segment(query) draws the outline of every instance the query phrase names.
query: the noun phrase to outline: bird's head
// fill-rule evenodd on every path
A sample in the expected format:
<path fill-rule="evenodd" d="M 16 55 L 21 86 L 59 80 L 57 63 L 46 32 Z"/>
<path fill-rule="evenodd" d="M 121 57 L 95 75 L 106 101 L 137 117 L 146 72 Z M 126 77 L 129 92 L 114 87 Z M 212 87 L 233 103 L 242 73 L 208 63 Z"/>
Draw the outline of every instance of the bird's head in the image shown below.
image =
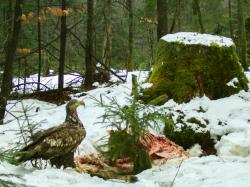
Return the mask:
<path fill-rule="evenodd" d="M 77 99 L 73 99 L 71 100 L 70 100 L 66 106 L 66 110 L 69 112 L 71 112 L 75 111 L 78 106 L 85 106 L 85 103 L 82 101 L 78 101 Z"/>

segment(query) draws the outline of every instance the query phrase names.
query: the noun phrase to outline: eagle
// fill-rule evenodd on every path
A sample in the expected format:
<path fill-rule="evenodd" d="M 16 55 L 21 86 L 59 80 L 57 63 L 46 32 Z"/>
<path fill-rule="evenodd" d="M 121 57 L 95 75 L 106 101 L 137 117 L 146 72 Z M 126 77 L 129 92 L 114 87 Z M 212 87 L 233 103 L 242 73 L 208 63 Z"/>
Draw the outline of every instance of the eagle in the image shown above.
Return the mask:
<path fill-rule="evenodd" d="M 61 125 L 47 129 L 47 130 L 37 132 L 32 140 L 28 145 L 21 149 L 19 158 L 17 160 L 20 162 L 24 162 L 30 160 L 39 159 L 50 160 L 51 165 L 61 169 L 62 165 L 64 168 L 69 167 L 75 167 L 74 160 L 74 152 L 78 146 L 86 136 L 86 131 L 83 125 L 78 116 L 77 111 L 77 107 L 81 105 L 85 106 L 85 103 L 83 101 L 79 101 L 75 99 L 71 99 L 66 106 L 66 116 L 65 120 Z"/>

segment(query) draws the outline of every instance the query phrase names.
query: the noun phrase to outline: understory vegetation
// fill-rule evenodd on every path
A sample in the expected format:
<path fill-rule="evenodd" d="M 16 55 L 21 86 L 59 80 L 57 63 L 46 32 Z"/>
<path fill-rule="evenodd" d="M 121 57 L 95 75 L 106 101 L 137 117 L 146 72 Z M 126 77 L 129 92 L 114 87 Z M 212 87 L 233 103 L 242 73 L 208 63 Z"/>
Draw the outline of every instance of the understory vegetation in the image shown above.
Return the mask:
<path fill-rule="evenodd" d="M 152 167 L 151 159 L 148 152 L 145 148 L 141 143 L 141 139 L 146 139 L 149 132 L 148 130 L 151 128 L 159 131 L 159 123 L 164 121 L 164 115 L 162 110 L 159 111 L 155 109 L 143 104 L 138 98 L 138 88 L 136 87 L 133 92 L 134 94 L 131 99 L 127 99 L 128 105 L 127 103 L 125 106 L 119 105 L 115 98 L 107 98 L 111 101 L 110 104 L 98 103 L 105 109 L 105 113 L 99 118 L 103 119 L 101 123 L 106 123 L 106 125 L 112 129 L 110 132 L 108 140 L 104 145 L 100 146 L 102 151 L 109 159 L 114 161 L 120 159 L 129 158 L 133 165 L 133 173 L 138 174 L 144 170 Z"/>

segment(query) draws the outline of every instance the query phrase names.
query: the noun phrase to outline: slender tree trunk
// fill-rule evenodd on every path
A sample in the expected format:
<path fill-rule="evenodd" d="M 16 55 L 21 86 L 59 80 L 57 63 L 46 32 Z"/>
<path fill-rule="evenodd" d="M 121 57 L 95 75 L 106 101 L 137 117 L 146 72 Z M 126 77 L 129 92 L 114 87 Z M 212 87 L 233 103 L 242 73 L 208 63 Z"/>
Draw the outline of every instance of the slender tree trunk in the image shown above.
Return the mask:
<path fill-rule="evenodd" d="M 87 88 L 91 88 L 94 80 L 93 78 L 94 70 L 94 63 L 93 54 L 94 50 L 93 45 L 94 40 L 93 39 L 93 22 L 94 8 L 94 4 L 93 0 L 88 0 L 87 3 L 87 35 L 85 61 L 86 70 L 85 77 L 85 87 Z"/>
<path fill-rule="evenodd" d="M 5 3 L 2 3 L 1 5 L 0 3 L 1 7 L 0 7 L 2 12 L 1 13 L 2 18 L 1 16 L 1 21 L 3 24 L 1 26 L 2 32 L 3 30 L 3 35 L 6 36 L 6 31 L 5 33 L 6 28 L 6 24 L 7 18 L 6 13 L 7 15 L 6 7 Z M 2 38 L 0 38 L 1 40 L 2 42 Z"/>
<path fill-rule="evenodd" d="M 156 42 L 155 37 L 156 29 L 155 25 L 150 24 L 146 24 L 147 30 L 146 34 L 148 50 L 148 69 L 149 71 L 154 62 L 154 51 Z M 156 13 L 153 11 L 156 6 L 156 1 L 149 0 L 145 0 L 145 8 L 144 6 L 145 12 L 145 17 L 152 18 L 150 19 L 155 19 Z"/>
<path fill-rule="evenodd" d="M 28 66 L 27 57 L 25 57 L 24 60 L 24 81 L 23 94 L 26 94 L 26 85 L 28 74 L 27 69 L 28 71 L 28 67 L 26 66 Z"/>
<path fill-rule="evenodd" d="M 170 29 L 170 33 L 173 33 L 175 29 L 176 23 L 177 21 L 178 25 L 177 24 L 178 28 L 177 26 L 178 30 L 177 28 L 178 32 L 180 29 L 180 7 L 181 9 L 180 5 L 181 7 L 181 2 L 180 0 L 176 0 L 176 6 L 175 15 Z"/>
<path fill-rule="evenodd" d="M 40 91 L 40 86 L 41 70 L 42 63 L 41 60 L 41 29 L 40 14 L 40 0 L 37 0 L 37 15 L 38 19 L 37 20 L 38 36 L 37 35 L 38 39 L 38 52 L 39 56 L 38 65 L 38 78 L 37 91 Z"/>
<path fill-rule="evenodd" d="M 9 0 L 8 3 L 7 18 L 8 19 L 9 19 L 7 27 L 8 29 L 7 28 L 8 34 L 10 34 L 12 30 L 13 16 L 13 0 Z"/>
<path fill-rule="evenodd" d="M 178 32 L 181 31 L 181 0 L 179 0 L 177 1 L 178 13 L 178 18 L 177 16 L 178 20 L 178 25 L 177 26 Z"/>
<path fill-rule="evenodd" d="M 4 41 L 6 36 L 7 36 L 8 32 L 5 32 L 8 30 L 6 29 L 8 24 L 7 23 L 7 7 L 6 3 L 2 3 L 0 8 L 2 9 L 0 11 L 2 11 L 1 14 L 1 22 L 4 24 L 1 24 L 1 31 L 2 31 L 0 36 L 0 40 L 3 41 Z"/>
<path fill-rule="evenodd" d="M 13 5 L 13 0 L 9 0 L 8 3 L 7 12 L 5 8 L 4 14 L 4 18 L 5 24 L 3 24 L 3 26 L 4 36 L 8 36 L 6 37 L 7 41 L 6 39 L 6 44 L 4 45 L 5 47 L 4 46 L 5 50 L 5 53 L 7 53 L 7 45 L 8 37 L 10 37 L 10 35 L 12 32 L 13 15 L 12 9 Z"/>
<path fill-rule="evenodd" d="M 66 45 L 67 29 L 66 20 L 66 16 L 64 13 L 61 17 L 61 28 L 60 45 L 60 50 L 59 67 L 58 85 L 58 89 L 63 89 L 64 85 L 64 73 L 65 61 Z M 62 0 L 62 10 L 66 10 L 66 0 Z"/>
<path fill-rule="evenodd" d="M 21 60 L 19 60 L 17 61 L 18 65 L 18 85 L 17 89 L 19 90 L 20 89 L 20 85 L 21 71 Z"/>
<path fill-rule="evenodd" d="M 133 71 L 134 67 L 133 62 L 133 47 L 134 37 L 133 18 L 133 0 L 127 0 L 127 4 L 129 15 L 129 30 L 128 47 L 128 55 L 127 70 L 129 71 Z"/>
<path fill-rule="evenodd" d="M 153 31 L 154 33 L 153 29 L 148 26 L 147 30 L 147 34 L 148 50 L 149 65 L 149 69 L 152 67 L 154 59 L 154 40 L 153 35 L 154 37 Z"/>
<path fill-rule="evenodd" d="M 111 9 L 111 0 L 105 0 L 104 5 L 104 26 L 105 34 L 104 32 L 103 50 L 102 55 L 103 63 L 106 64 L 107 67 L 110 68 L 112 59 L 112 29 L 111 14 L 112 10 Z M 103 81 L 108 81 L 110 77 L 109 78 L 109 73 L 107 70 L 105 73 L 105 79 L 107 79 Z"/>
<path fill-rule="evenodd" d="M 200 9 L 199 0 L 193 0 L 193 6 L 195 14 L 196 16 L 197 14 L 199 24 L 200 26 L 200 31 L 201 33 L 205 33 L 205 30 L 202 18 L 201 10 Z"/>
<path fill-rule="evenodd" d="M 8 39 L 6 55 L 5 60 L 4 70 L 0 96 L 0 124 L 3 124 L 3 119 L 4 119 L 7 102 L 8 99 L 11 91 L 12 86 L 13 70 L 13 66 L 18 40 L 19 35 L 21 28 L 21 20 L 19 19 L 22 14 L 22 9 L 24 2 L 24 0 L 16 0 L 15 11 L 14 20 L 13 31 L 11 35 Z"/>
<path fill-rule="evenodd" d="M 247 48 L 247 59 L 249 64 L 250 58 L 250 17 L 248 17 L 247 19 L 246 17 L 245 26 L 246 30 L 246 34 Z"/>
<path fill-rule="evenodd" d="M 247 59 L 247 49 L 246 36 L 245 27 L 244 14 L 244 10 L 243 6 L 244 0 L 237 0 L 238 23 L 239 35 L 239 41 L 240 57 L 241 63 L 244 69 L 244 70 L 248 70 Z"/>
<path fill-rule="evenodd" d="M 157 36 L 158 40 L 163 36 L 167 34 L 168 32 L 168 16 L 167 5 L 167 1 L 165 0 L 157 0 L 157 17 L 158 21 L 157 30 Z"/>
<path fill-rule="evenodd" d="M 232 4 L 231 0 L 228 0 L 228 8 L 229 22 L 230 36 L 233 40 L 234 37 L 233 35 L 233 31 L 232 16 Z"/>

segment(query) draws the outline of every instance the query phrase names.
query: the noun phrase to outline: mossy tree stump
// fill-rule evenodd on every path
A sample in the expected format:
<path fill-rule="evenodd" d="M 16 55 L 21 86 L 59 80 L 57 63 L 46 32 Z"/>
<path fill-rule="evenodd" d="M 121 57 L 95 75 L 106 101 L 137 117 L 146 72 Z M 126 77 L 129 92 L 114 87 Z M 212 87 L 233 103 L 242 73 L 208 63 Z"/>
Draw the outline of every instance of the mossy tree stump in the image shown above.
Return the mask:
<path fill-rule="evenodd" d="M 247 82 L 248 82 L 241 66 L 236 52 L 236 48 L 231 39 L 227 38 L 205 34 L 191 33 L 177 33 L 164 36 L 158 43 L 157 56 L 157 61 L 153 68 L 152 72 L 148 79 L 148 82 L 152 83 L 153 87 L 144 90 L 144 98 L 148 102 L 155 98 L 165 94 L 170 98 L 172 98 L 177 102 L 186 102 L 196 96 L 203 96 L 204 94 L 211 99 L 216 99 L 231 95 L 236 93 L 243 89 L 248 90 Z"/>

